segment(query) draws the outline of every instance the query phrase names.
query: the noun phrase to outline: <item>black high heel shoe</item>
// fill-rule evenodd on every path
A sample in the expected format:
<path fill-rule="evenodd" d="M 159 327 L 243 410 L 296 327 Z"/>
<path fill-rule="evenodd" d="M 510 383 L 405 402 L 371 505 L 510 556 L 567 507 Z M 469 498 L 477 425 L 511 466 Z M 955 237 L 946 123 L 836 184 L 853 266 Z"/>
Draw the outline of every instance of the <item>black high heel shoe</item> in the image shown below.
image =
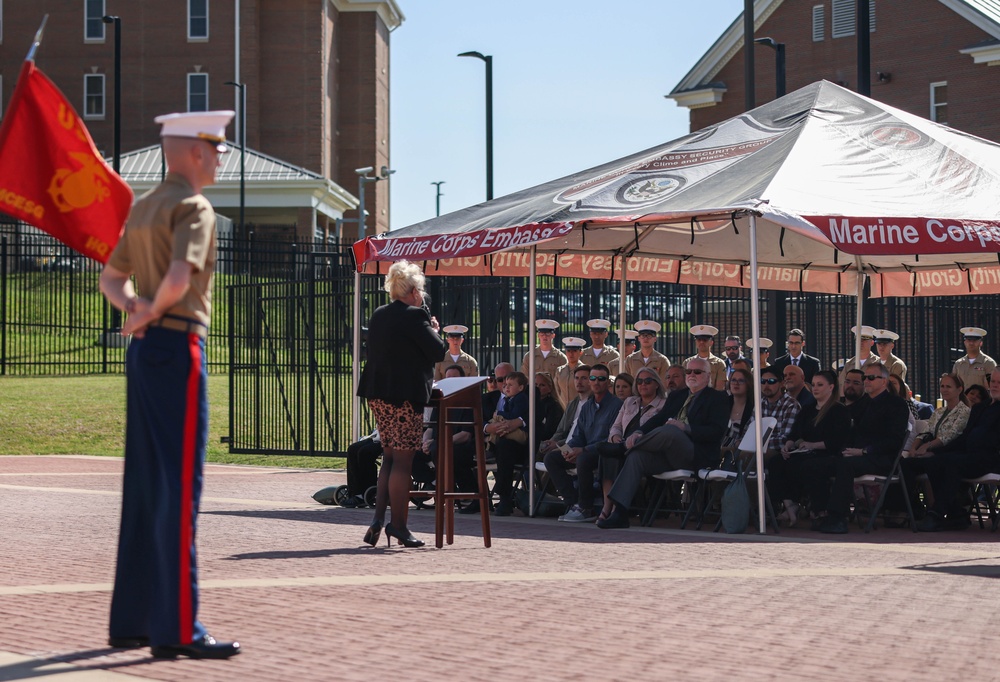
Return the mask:
<path fill-rule="evenodd" d="M 401 529 L 396 529 L 391 522 L 385 525 L 385 530 L 387 537 L 387 546 L 391 545 L 391 538 L 396 538 L 404 547 L 413 548 L 425 546 L 425 542 L 416 538 L 405 527 Z"/>
<path fill-rule="evenodd" d="M 376 519 L 368 529 L 364 537 L 364 542 L 373 547 L 378 543 L 382 530 L 382 521 Z"/>

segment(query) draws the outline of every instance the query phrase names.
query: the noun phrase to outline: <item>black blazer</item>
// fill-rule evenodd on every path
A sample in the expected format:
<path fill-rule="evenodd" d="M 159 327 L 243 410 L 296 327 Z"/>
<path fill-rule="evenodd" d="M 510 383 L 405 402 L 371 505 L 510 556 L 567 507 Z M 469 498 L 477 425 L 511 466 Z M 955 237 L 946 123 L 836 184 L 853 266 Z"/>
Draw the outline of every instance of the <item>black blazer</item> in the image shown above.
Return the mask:
<path fill-rule="evenodd" d="M 859 448 L 867 448 L 869 459 L 888 469 L 903 446 L 906 435 L 909 418 L 909 410 L 904 400 L 885 391 L 877 397 L 870 400 L 863 416 L 854 425 L 851 446 Z"/>
<path fill-rule="evenodd" d="M 694 445 L 694 467 L 697 469 L 716 465 L 720 458 L 720 451 L 722 440 L 728 428 L 728 418 L 730 410 L 729 397 L 725 392 L 706 387 L 696 397 L 688 407 L 687 418 L 690 431 L 689 435 Z M 655 428 L 664 425 L 668 419 L 676 417 L 690 393 L 688 388 L 671 392 L 662 410 L 647 421 L 642 427 L 641 432 L 646 435 Z"/>
<path fill-rule="evenodd" d="M 394 301 L 375 310 L 368 323 L 367 361 L 360 377 L 358 396 L 370 399 L 378 399 L 397 406 L 408 400 L 414 408 L 421 409 L 429 402 L 433 380 L 433 368 L 448 346 L 431 327 L 429 314 L 425 309 L 408 305 L 400 301 Z"/>
<path fill-rule="evenodd" d="M 801 367 L 804 373 L 806 382 L 811 383 L 814 375 L 821 370 L 821 364 L 819 359 L 805 354 L 801 354 L 799 367 Z M 786 353 L 775 360 L 772 364 L 778 371 L 780 376 L 786 366 L 791 364 L 791 357 Z"/>

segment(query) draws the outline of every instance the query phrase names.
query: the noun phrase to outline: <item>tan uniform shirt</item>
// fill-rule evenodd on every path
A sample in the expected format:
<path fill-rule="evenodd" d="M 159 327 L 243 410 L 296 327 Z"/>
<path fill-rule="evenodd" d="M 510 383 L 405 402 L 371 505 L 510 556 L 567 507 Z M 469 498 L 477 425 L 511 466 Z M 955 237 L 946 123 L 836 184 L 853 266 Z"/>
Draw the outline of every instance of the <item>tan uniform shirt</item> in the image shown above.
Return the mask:
<path fill-rule="evenodd" d="M 848 371 L 855 368 L 855 357 L 852 357 L 846 361 L 844 367 L 841 371 L 839 377 L 839 381 L 841 389 L 841 395 L 843 392 L 843 388 L 847 375 Z M 869 362 L 879 362 L 878 356 L 871 352 L 863 364 L 861 366 L 862 371 Z"/>
<path fill-rule="evenodd" d="M 722 390 L 719 385 L 724 386 L 726 381 L 726 373 L 727 367 L 724 359 L 710 353 L 709 358 L 700 358 L 709 361 L 711 374 L 709 386 L 718 390 Z M 698 355 L 687 358 L 684 362 L 685 369 L 691 360 L 701 357 Z"/>
<path fill-rule="evenodd" d="M 596 364 L 602 364 L 609 367 L 609 374 L 614 374 L 610 370 L 610 363 L 620 358 L 618 351 L 607 345 L 602 348 L 600 353 L 595 355 L 594 350 L 592 346 L 585 349 L 581 355 L 580 362 L 592 367 Z"/>
<path fill-rule="evenodd" d="M 978 384 L 988 388 L 988 382 L 986 377 L 996 369 L 996 362 L 990 357 L 981 352 L 975 361 L 970 363 L 968 355 L 964 356 L 955 362 L 953 369 L 953 373 L 957 374 L 963 381 L 966 388 L 974 384 Z"/>
<path fill-rule="evenodd" d="M 195 192 L 187 180 L 175 173 L 168 173 L 163 182 L 140 198 L 133 207 L 124 232 L 109 259 L 108 264 L 120 271 L 134 274 L 139 295 L 152 300 L 173 260 L 189 262 L 193 267 L 188 290 L 180 301 L 167 311 L 167 315 L 192 319 L 208 327 L 211 314 L 211 283 L 216 261 L 216 223 L 214 209 L 204 196 Z"/>
<path fill-rule="evenodd" d="M 437 381 L 444 378 L 447 368 L 453 365 L 459 365 L 465 373 L 465 376 L 479 376 L 478 363 L 472 356 L 462 351 L 456 361 L 450 352 L 446 350 L 444 358 L 441 362 L 436 363 L 434 369 L 434 380 Z"/>
<path fill-rule="evenodd" d="M 559 367 L 553 379 L 556 387 L 556 392 L 557 398 L 565 410 L 568 403 L 579 395 L 575 387 L 574 375 L 576 367 L 580 366 L 579 361 L 575 367 L 571 367 L 568 363 Z"/>
<path fill-rule="evenodd" d="M 893 354 L 890 354 L 890 358 L 888 362 L 883 362 L 890 374 L 895 375 L 905 382 L 906 381 L 907 365 L 899 358 Z"/>
<path fill-rule="evenodd" d="M 543 357 L 541 349 L 536 346 L 534 350 L 535 362 L 535 372 L 547 372 L 550 376 L 555 377 L 557 369 L 569 361 L 563 352 L 558 349 L 554 348 L 550 351 L 547 358 Z M 531 383 L 530 385 L 534 385 L 533 378 L 528 375 L 528 365 L 529 355 L 527 352 L 523 358 L 520 371 L 526 375 Z"/>
<path fill-rule="evenodd" d="M 649 358 L 644 360 L 640 349 L 625 358 L 625 369 L 624 371 L 635 377 L 640 369 L 647 368 L 654 370 L 665 383 L 667 370 L 672 365 L 667 357 L 654 350 L 653 350 Z"/>

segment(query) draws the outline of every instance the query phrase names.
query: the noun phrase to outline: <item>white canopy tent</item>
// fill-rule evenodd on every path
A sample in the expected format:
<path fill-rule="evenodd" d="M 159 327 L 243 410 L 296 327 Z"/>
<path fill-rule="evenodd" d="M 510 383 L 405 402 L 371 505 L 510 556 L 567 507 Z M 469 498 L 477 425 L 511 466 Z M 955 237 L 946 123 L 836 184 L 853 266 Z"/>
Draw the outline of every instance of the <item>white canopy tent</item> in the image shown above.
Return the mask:
<path fill-rule="evenodd" d="M 622 277 L 622 323 L 625 319 L 625 282 L 631 279 L 695 284 L 750 287 L 754 351 L 757 358 L 759 332 L 758 288 L 833 293 L 858 293 L 859 305 L 865 280 L 870 277 L 873 297 L 1000 293 L 1000 147 L 858 95 L 823 80 L 723 123 L 611 163 L 357 243 L 353 247 L 360 274 L 384 271 L 382 263 L 404 259 L 427 262 L 427 274 L 530 276 L 529 325 L 534 321 L 534 280 L 537 273 L 594 278 Z M 763 481 L 759 479 L 760 531 L 764 532 Z M 360 304 L 356 295 L 355 330 L 360 334 Z M 758 468 L 763 469 L 763 452 L 758 441 Z"/>

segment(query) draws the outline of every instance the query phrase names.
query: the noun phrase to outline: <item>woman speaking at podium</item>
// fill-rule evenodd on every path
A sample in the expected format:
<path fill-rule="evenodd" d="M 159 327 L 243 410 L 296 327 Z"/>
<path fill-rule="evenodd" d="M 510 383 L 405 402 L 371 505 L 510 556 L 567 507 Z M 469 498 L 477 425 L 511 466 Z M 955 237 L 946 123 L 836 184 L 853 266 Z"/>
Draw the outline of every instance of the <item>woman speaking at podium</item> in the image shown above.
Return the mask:
<path fill-rule="evenodd" d="M 434 365 L 443 355 L 447 346 L 438 334 L 439 324 L 424 305 L 425 278 L 418 265 L 399 260 L 388 269 L 384 289 L 393 301 L 376 309 L 368 322 L 367 359 L 359 381 L 358 396 L 366 399 L 375 418 L 383 447 L 383 463 L 378 477 L 375 516 L 363 540 L 374 547 L 381 534 L 387 503 L 392 507 L 391 521 L 384 526 L 389 543 L 393 537 L 406 547 L 420 547 L 425 543 L 415 538 L 407 528 L 407 517 L 410 498 L 412 461 L 416 451 L 420 449 L 423 426 L 423 410 L 430 400 Z"/>

